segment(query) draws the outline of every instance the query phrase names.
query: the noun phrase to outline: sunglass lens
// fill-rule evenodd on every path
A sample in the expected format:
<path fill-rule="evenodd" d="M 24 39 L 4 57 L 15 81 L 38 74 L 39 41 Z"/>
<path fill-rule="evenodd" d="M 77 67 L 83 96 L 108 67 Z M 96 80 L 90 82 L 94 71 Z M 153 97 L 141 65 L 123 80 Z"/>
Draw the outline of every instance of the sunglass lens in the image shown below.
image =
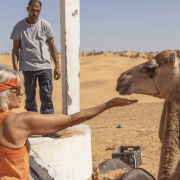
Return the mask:
<path fill-rule="evenodd" d="M 18 89 L 18 93 L 20 96 L 21 92 L 21 86 L 19 86 Z"/>

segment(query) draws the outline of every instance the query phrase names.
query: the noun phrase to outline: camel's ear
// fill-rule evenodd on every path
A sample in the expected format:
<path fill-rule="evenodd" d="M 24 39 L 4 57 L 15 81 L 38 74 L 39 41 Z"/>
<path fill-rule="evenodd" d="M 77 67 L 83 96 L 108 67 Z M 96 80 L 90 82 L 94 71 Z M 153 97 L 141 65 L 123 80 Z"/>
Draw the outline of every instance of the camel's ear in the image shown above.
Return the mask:
<path fill-rule="evenodd" d="M 174 68 L 175 68 L 179 67 L 179 61 L 177 57 L 177 53 L 175 51 L 171 51 L 169 54 L 169 58 L 168 61 L 170 65 Z"/>

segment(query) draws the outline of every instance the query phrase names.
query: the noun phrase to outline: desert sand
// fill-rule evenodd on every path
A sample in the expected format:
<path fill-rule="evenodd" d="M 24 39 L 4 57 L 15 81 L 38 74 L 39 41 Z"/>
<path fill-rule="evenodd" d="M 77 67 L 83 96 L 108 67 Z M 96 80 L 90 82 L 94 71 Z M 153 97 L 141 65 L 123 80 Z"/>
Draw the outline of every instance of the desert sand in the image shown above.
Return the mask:
<path fill-rule="evenodd" d="M 133 94 L 129 96 L 120 96 L 115 90 L 117 79 L 121 73 L 136 65 L 147 61 L 145 54 L 137 58 L 133 58 L 121 56 L 119 54 L 105 53 L 104 54 L 93 56 L 80 55 L 80 96 L 81 110 L 103 103 L 113 98 L 118 97 L 133 99 L 137 99 L 139 103 L 123 107 L 113 108 L 104 112 L 91 120 L 84 123 L 91 127 L 92 135 L 92 157 L 93 167 L 95 167 L 103 161 L 111 158 L 111 154 L 116 151 L 119 146 L 142 146 L 142 164 L 140 167 L 145 169 L 157 178 L 158 168 L 159 164 L 161 143 L 160 143 L 158 135 L 159 124 L 164 100 L 159 99 L 144 95 L 139 95 Z M 61 113 L 62 107 L 61 80 L 53 81 L 53 100 L 55 113 Z M 7 64 L 12 70 L 12 64 L 11 55 L 0 55 L 0 64 Z M 22 99 L 22 107 L 13 111 L 15 112 L 21 112 L 25 111 L 24 106 L 25 94 Z M 37 100 L 38 108 L 40 108 L 39 89 L 37 87 Z M 117 128 L 115 127 L 120 124 L 123 128 Z M 132 52 L 126 52 L 128 56 L 132 54 Z"/>

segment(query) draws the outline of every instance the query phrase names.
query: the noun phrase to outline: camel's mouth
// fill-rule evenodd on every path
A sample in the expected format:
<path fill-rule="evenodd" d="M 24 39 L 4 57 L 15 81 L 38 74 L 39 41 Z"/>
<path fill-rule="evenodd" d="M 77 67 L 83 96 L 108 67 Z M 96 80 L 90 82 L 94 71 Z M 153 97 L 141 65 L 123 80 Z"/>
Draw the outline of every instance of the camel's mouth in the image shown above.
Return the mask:
<path fill-rule="evenodd" d="M 132 84 L 128 85 L 120 89 L 117 85 L 116 91 L 119 92 L 120 95 L 131 95 L 132 94 L 129 90 L 129 88 L 131 85 Z"/>

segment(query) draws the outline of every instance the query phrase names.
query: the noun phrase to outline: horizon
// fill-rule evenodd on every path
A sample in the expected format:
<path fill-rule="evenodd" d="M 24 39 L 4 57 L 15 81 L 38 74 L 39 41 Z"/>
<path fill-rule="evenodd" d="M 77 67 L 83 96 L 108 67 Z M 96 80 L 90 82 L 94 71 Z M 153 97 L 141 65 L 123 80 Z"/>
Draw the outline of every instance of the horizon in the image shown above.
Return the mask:
<path fill-rule="evenodd" d="M 101 51 L 106 52 L 121 52 L 125 51 L 144 52 L 149 51 L 155 52 L 167 49 L 178 49 L 180 38 L 179 34 L 180 30 L 180 25 L 178 17 L 180 16 L 179 8 L 180 4 L 179 0 L 173 0 L 170 2 L 167 0 L 162 0 L 156 1 L 154 0 L 146 2 L 141 0 L 132 1 L 134 0 L 124 1 L 114 0 L 113 2 L 109 0 L 84 0 L 80 2 L 80 53 L 84 52 L 88 53 L 94 50 L 97 52 Z M 28 15 L 26 9 L 28 1 L 21 0 L 15 1 L 11 0 L 1 1 L 0 11 L 1 15 L 1 23 L 2 25 L 0 39 L 0 54 L 6 51 L 11 54 L 13 42 L 10 38 L 11 33 L 14 27 L 17 23 Z M 46 0 L 42 1 L 42 10 L 39 17 L 46 20 L 50 23 L 55 34 L 54 41 L 58 52 L 61 52 L 60 35 L 60 0 L 53 0 L 53 3 Z"/>

